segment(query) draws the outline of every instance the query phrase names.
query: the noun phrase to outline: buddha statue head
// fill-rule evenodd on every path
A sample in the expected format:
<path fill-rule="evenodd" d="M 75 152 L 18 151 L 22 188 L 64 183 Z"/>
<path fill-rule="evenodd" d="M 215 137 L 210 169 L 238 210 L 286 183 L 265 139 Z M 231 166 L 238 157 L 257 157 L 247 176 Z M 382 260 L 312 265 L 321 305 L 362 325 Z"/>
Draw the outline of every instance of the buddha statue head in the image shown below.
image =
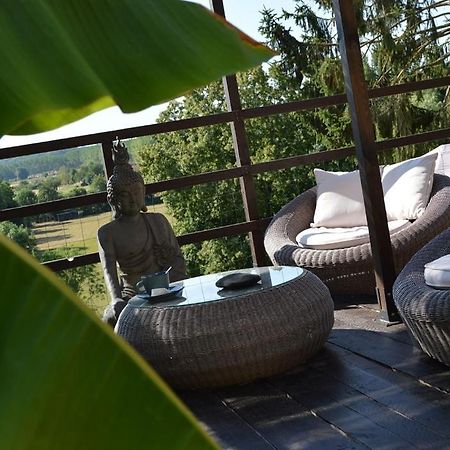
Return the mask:
<path fill-rule="evenodd" d="M 119 141 L 113 145 L 112 152 L 112 156 L 114 163 L 113 173 L 108 180 L 107 185 L 107 200 L 111 207 L 114 219 L 118 219 L 122 216 L 132 216 L 137 214 L 141 211 L 147 211 L 145 204 L 145 190 L 144 181 L 141 175 L 133 169 L 129 162 L 129 155 L 126 146 Z"/>

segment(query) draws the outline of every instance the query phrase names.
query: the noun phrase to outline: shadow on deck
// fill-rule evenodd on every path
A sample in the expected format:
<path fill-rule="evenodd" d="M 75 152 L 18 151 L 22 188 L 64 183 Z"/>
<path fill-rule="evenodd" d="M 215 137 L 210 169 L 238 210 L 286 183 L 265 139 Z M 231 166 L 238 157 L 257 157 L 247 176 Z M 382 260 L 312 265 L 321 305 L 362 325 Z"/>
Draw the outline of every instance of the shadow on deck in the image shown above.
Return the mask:
<path fill-rule="evenodd" d="M 210 433 L 224 449 L 391 449 L 450 449 L 450 368 L 431 359 L 416 348 L 402 324 L 387 327 L 379 321 L 374 305 L 352 305 L 336 303 L 335 326 L 323 350 L 307 363 L 283 375 L 241 386 L 178 393 Z"/>

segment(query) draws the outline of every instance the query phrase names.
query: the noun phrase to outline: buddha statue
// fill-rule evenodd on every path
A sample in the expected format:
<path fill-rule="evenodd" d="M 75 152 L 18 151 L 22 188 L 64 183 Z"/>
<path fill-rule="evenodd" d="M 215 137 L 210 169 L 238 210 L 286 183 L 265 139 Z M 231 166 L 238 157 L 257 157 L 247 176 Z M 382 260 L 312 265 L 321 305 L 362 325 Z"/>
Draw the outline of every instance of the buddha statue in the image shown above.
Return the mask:
<path fill-rule="evenodd" d="M 171 225 L 163 214 L 157 213 L 148 213 L 145 204 L 145 188 L 142 176 L 132 168 L 129 162 L 129 157 L 126 147 L 121 143 L 113 144 L 113 156 L 114 166 L 113 173 L 107 183 L 107 199 L 113 212 L 113 220 L 99 228 L 97 235 L 100 258 L 106 285 L 111 301 L 105 310 L 103 316 L 104 321 L 114 326 L 120 313 L 130 298 L 136 295 L 136 284 L 143 275 L 165 270 L 171 267 L 170 274 L 170 281 L 176 281 L 186 278 L 186 268 L 184 259 Z"/>

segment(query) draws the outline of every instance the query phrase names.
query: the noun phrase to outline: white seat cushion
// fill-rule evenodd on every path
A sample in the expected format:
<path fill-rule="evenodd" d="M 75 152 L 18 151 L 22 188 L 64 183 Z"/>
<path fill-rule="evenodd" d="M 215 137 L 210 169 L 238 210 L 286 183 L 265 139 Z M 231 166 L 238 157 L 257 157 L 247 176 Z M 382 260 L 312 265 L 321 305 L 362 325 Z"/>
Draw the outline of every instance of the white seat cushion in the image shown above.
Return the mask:
<path fill-rule="evenodd" d="M 369 242 L 369 234 L 367 225 L 358 227 L 340 228 L 329 228 L 323 227 L 306 229 L 297 235 L 296 240 L 300 247 L 320 250 L 337 249 L 350 247 L 363 244 Z M 396 232 L 402 230 L 412 223 L 407 220 L 396 220 L 388 223 L 389 230 L 391 235 Z"/>
<path fill-rule="evenodd" d="M 425 211 L 431 193 L 433 182 L 433 176 L 437 157 L 437 153 L 429 153 L 423 156 L 411 159 L 396 164 L 384 166 L 382 173 L 382 181 L 386 211 L 388 221 L 404 219 L 413 220 L 421 216 Z"/>
<path fill-rule="evenodd" d="M 444 289 L 450 289 L 450 255 L 446 255 L 429 263 L 425 264 L 424 276 L 426 284 L 432 287 Z"/>

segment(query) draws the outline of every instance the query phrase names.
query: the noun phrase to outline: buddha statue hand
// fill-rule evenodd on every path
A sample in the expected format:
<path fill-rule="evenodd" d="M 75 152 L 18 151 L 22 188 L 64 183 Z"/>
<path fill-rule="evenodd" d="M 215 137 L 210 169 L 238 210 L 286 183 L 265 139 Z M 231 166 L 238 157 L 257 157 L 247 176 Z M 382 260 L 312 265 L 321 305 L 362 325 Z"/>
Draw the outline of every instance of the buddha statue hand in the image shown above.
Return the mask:
<path fill-rule="evenodd" d="M 114 327 L 121 312 L 125 307 L 128 302 L 120 298 L 118 299 L 114 299 L 114 301 L 106 307 L 102 319 L 105 322 Z"/>

